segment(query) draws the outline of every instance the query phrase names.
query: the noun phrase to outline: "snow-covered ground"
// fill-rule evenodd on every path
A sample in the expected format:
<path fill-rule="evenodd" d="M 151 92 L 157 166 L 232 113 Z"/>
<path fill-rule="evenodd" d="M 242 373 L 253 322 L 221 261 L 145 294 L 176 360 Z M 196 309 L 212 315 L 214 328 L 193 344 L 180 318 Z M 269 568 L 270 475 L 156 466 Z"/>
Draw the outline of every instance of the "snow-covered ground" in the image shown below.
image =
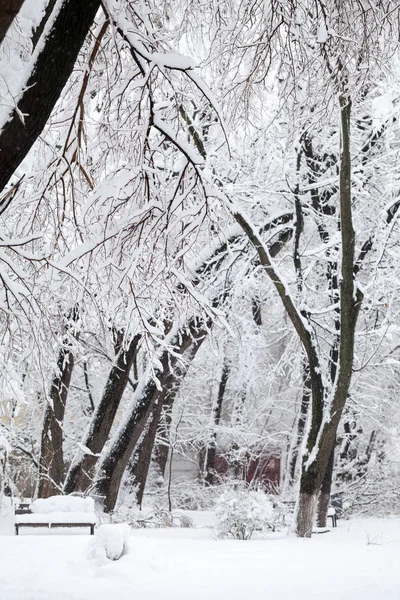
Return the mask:
<path fill-rule="evenodd" d="M 216 540 L 211 525 L 211 513 L 191 513 L 198 527 L 191 529 L 157 529 L 133 530 L 129 542 L 129 552 L 116 562 L 88 558 L 88 547 L 92 538 L 88 535 L 53 532 L 26 531 L 17 537 L 13 535 L 13 518 L 10 510 L 4 512 L 0 521 L 0 600 L 168 600 L 301 600 L 305 599 L 328 600 L 400 600 L 400 518 L 340 520 L 336 529 L 308 540 L 295 539 L 282 532 L 247 541 Z"/>

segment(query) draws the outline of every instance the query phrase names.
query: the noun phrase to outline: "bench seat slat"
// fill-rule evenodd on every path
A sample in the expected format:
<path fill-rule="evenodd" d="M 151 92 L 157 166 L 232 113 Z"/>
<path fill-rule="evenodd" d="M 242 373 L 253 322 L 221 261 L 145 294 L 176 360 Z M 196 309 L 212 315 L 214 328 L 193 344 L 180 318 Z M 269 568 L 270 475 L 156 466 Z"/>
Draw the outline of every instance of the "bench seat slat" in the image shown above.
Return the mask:
<path fill-rule="evenodd" d="M 19 529 L 22 527 L 45 528 L 51 529 L 56 528 L 77 528 L 86 527 L 90 528 L 91 535 L 94 535 L 94 530 L 95 524 L 90 522 L 85 523 L 81 522 L 82 523 L 74 523 L 70 522 L 66 523 L 62 523 L 28 522 L 27 523 L 23 522 L 18 522 L 20 523 L 15 523 L 15 531 L 16 535 L 19 535 Z"/>

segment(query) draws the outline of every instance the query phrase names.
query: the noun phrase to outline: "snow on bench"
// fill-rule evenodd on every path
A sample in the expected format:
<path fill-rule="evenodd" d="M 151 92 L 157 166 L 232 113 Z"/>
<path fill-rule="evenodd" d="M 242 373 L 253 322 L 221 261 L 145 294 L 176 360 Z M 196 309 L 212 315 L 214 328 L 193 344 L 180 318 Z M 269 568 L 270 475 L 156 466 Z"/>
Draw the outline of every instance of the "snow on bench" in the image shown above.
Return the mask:
<path fill-rule="evenodd" d="M 89 527 L 91 535 L 94 535 L 94 527 L 96 523 L 96 516 L 94 512 L 94 501 L 90 498 L 84 498 L 73 496 L 53 496 L 46 499 L 39 499 L 32 502 L 29 513 L 15 510 L 15 532 L 18 536 L 20 527 L 45 527 L 49 528 L 74 527 Z"/>

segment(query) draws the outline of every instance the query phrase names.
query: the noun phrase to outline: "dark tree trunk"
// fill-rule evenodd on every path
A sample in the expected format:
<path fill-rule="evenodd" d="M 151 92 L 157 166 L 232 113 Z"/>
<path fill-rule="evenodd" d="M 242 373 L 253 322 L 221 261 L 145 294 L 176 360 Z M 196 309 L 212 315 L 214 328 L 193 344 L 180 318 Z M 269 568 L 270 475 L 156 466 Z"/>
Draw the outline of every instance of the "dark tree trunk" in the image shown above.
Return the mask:
<path fill-rule="evenodd" d="M 129 486 L 136 498 L 136 502 L 141 508 L 148 475 L 150 467 L 155 438 L 159 419 L 162 411 L 162 402 L 160 401 L 154 408 L 141 434 L 140 438 L 127 467 L 127 476 L 129 480 Z"/>
<path fill-rule="evenodd" d="M 24 1 L 25 0 L 0 0 L 0 44 L 1 44 L 14 18 L 18 13 Z"/>
<path fill-rule="evenodd" d="M 75 458 L 70 467 L 64 485 L 64 492 L 68 494 L 74 491 L 85 492 L 92 483 L 95 465 L 102 450 L 109 436 L 119 405 L 128 382 L 130 371 L 136 356 L 140 335 L 136 335 L 125 350 L 122 339 L 115 340 L 117 355 L 116 363 L 112 367 L 100 401 L 93 413 L 88 432 L 82 441 L 82 445 L 89 449 L 90 453 L 82 455 L 81 453 Z"/>
<path fill-rule="evenodd" d="M 216 433 L 215 428 L 218 427 L 221 418 L 223 401 L 230 370 L 228 363 L 224 361 L 221 378 L 219 386 L 217 400 L 213 409 L 213 430 L 211 434 L 211 438 L 206 453 L 206 457 L 204 471 L 205 469 L 205 482 L 208 486 L 214 484 L 215 474 L 216 444 Z"/>
<path fill-rule="evenodd" d="M 180 363 L 180 358 L 194 341 L 206 337 L 207 329 L 194 318 L 185 330 L 176 336 L 174 346 L 175 350 L 173 355 L 166 351 L 162 355 L 160 360 L 161 366 L 157 373 L 159 388 L 153 376 L 138 393 L 137 400 L 130 413 L 116 433 L 108 451 L 99 466 L 98 478 L 96 486 L 96 491 L 103 499 L 105 510 L 110 511 L 114 508 L 125 469 L 154 409 L 167 393 L 171 392 L 175 383 L 175 371 Z"/>
<path fill-rule="evenodd" d="M 41 440 L 41 452 L 39 470 L 39 483 L 38 494 L 39 498 L 45 498 L 62 493 L 62 484 L 64 477 L 63 436 L 63 424 L 67 397 L 69 391 L 72 373 L 74 366 L 74 358 L 71 348 L 71 343 L 68 339 L 64 339 L 64 344 L 60 350 L 57 365 L 57 370 L 52 382 L 49 395 L 49 399 L 46 403 Z M 70 315 L 70 320 L 76 322 L 78 318 L 78 312 L 75 308 Z M 77 340 L 79 332 L 74 332 L 74 336 Z"/>
<path fill-rule="evenodd" d="M 317 517 L 317 521 L 318 527 L 326 527 L 327 521 L 327 514 L 330 502 L 331 489 L 332 485 L 332 480 L 334 464 L 334 456 L 335 452 L 333 447 L 331 451 L 330 457 L 328 463 L 324 476 L 321 487 L 318 502 Z"/>
<path fill-rule="evenodd" d="M 2 191 L 41 133 L 73 69 L 79 53 L 91 25 L 100 6 L 100 0 L 65 0 L 54 21 L 53 25 L 34 66 L 18 105 L 18 113 L 15 109 L 0 133 L 0 192 Z M 20 114 L 24 114 L 24 122 L 20 119 Z"/>
<path fill-rule="evenodd" d="M 34 31 L 32 37 L 32 49 L 34 50 L 38 43 L 46 25 L 53 12 L 54 7 L 57 0 L 48 0 L 46 8 L 42 19 L 38 27 Z"/>

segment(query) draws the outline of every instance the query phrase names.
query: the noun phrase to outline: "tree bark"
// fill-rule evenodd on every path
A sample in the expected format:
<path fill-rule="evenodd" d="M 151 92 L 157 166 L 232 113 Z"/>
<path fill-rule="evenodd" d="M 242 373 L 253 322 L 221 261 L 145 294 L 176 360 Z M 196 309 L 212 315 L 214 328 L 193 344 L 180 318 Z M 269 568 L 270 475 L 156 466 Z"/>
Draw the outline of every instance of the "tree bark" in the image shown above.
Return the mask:
<path fill-rule="evenodd" d="M 301 403 L 300 408 L 300 413 L 298 418 L 296 439 L 295 444 L 290 461 L 289 470 L 290 480 L 291 484 L 293 483 L 296 475 L 296 470 L 303 440 L 309 406 L 310 404 L 311 391 L 309 382 L 309 378 L 307 370 L 307 365 L 303 364 L 303 386 Z"/>
<path fill-rule="evenodd" d="M 64 493 L 68 494 L 74 491 L 85 492 L 92 483 L 95 467 L 99 456 L 109 436 L 114 420 L 117 411 L 128 382 L 129 374 L 137 352 L 140 335 L 135 335 L 125 350 L 122 339 L 118 340 L 116 362 L 111 369 L 100 401 L 94 410 L 88 431 L 81 444 L 90 451 L 86 454 L 80 453 L 76 456 L 69 469 L 64 486 Z"/>
<path fill-rule="evenodd" d="M 332 479 L 334 463 L 334 448 L 333 446 L 330 456 L 326 470 L 323 479 L 318 500 L 317 517 L 317 521 L 318 527 L 326 527 L 327 523 L 327 515 L 330 502 L 331 489 L 332 485 Z"/>
<path fill-rule="evenodd" d="M 18 13 L 23 4 L 24 0 L 0 0 L 0 44 L 1 44 L 13 20 Z"/>
<path fill-rule="evenodd" d="M 74 364 L 74 356 L 71 349 L 71 343 L 66 337 L 59 352 L 57 364 L 57 371 L 54 376 L 50 390 L 49 399 L 46 403 L 41 439 L 41 452 L 39 470 L 39 483 L 38 494 L 39 498 L 45 498 L 62 493 L 62 484 L 64 477 L 63 436 L 63 425 L 65 410 Z M 71 322 L 76 322 L 78 318 L 78 311 L 75 307 L 69 315 Z M 74 331 L 73 336 L 78 339 L 79 333 Z M 67 324 L 68 329 L 72 324 Z"/>
<path fill-rule="evenodd" d="M 73 69 L 80 50 L 84 42 L 90 27 L 100 6 L 100 0 L 65 0 L 54 21 L 53 25 L 34 66 L 18 105 L 18 113 L 15 109 L 0 133 L 0 192 L 4 189 L 17 168 L 22 162 L 43 130 L 60 95 Z M 24 114 L 24 121 L 21 120 L 20 114 Z M 0 206 L 0 210 L 4 210 L 7 206 Z"/>
<path fill-rule="evenodd" d="M 165 477 L 165 473 L 170 449 L 170 444 L 163 442 L 158 442 L 155 451 L 155 458 L 162 477 Z M 167 434 L 169 432 L 172 419 L 171 409 L 172 405 L 165 403 L 163 408 L 164 418 L 164 429 Z"/>

